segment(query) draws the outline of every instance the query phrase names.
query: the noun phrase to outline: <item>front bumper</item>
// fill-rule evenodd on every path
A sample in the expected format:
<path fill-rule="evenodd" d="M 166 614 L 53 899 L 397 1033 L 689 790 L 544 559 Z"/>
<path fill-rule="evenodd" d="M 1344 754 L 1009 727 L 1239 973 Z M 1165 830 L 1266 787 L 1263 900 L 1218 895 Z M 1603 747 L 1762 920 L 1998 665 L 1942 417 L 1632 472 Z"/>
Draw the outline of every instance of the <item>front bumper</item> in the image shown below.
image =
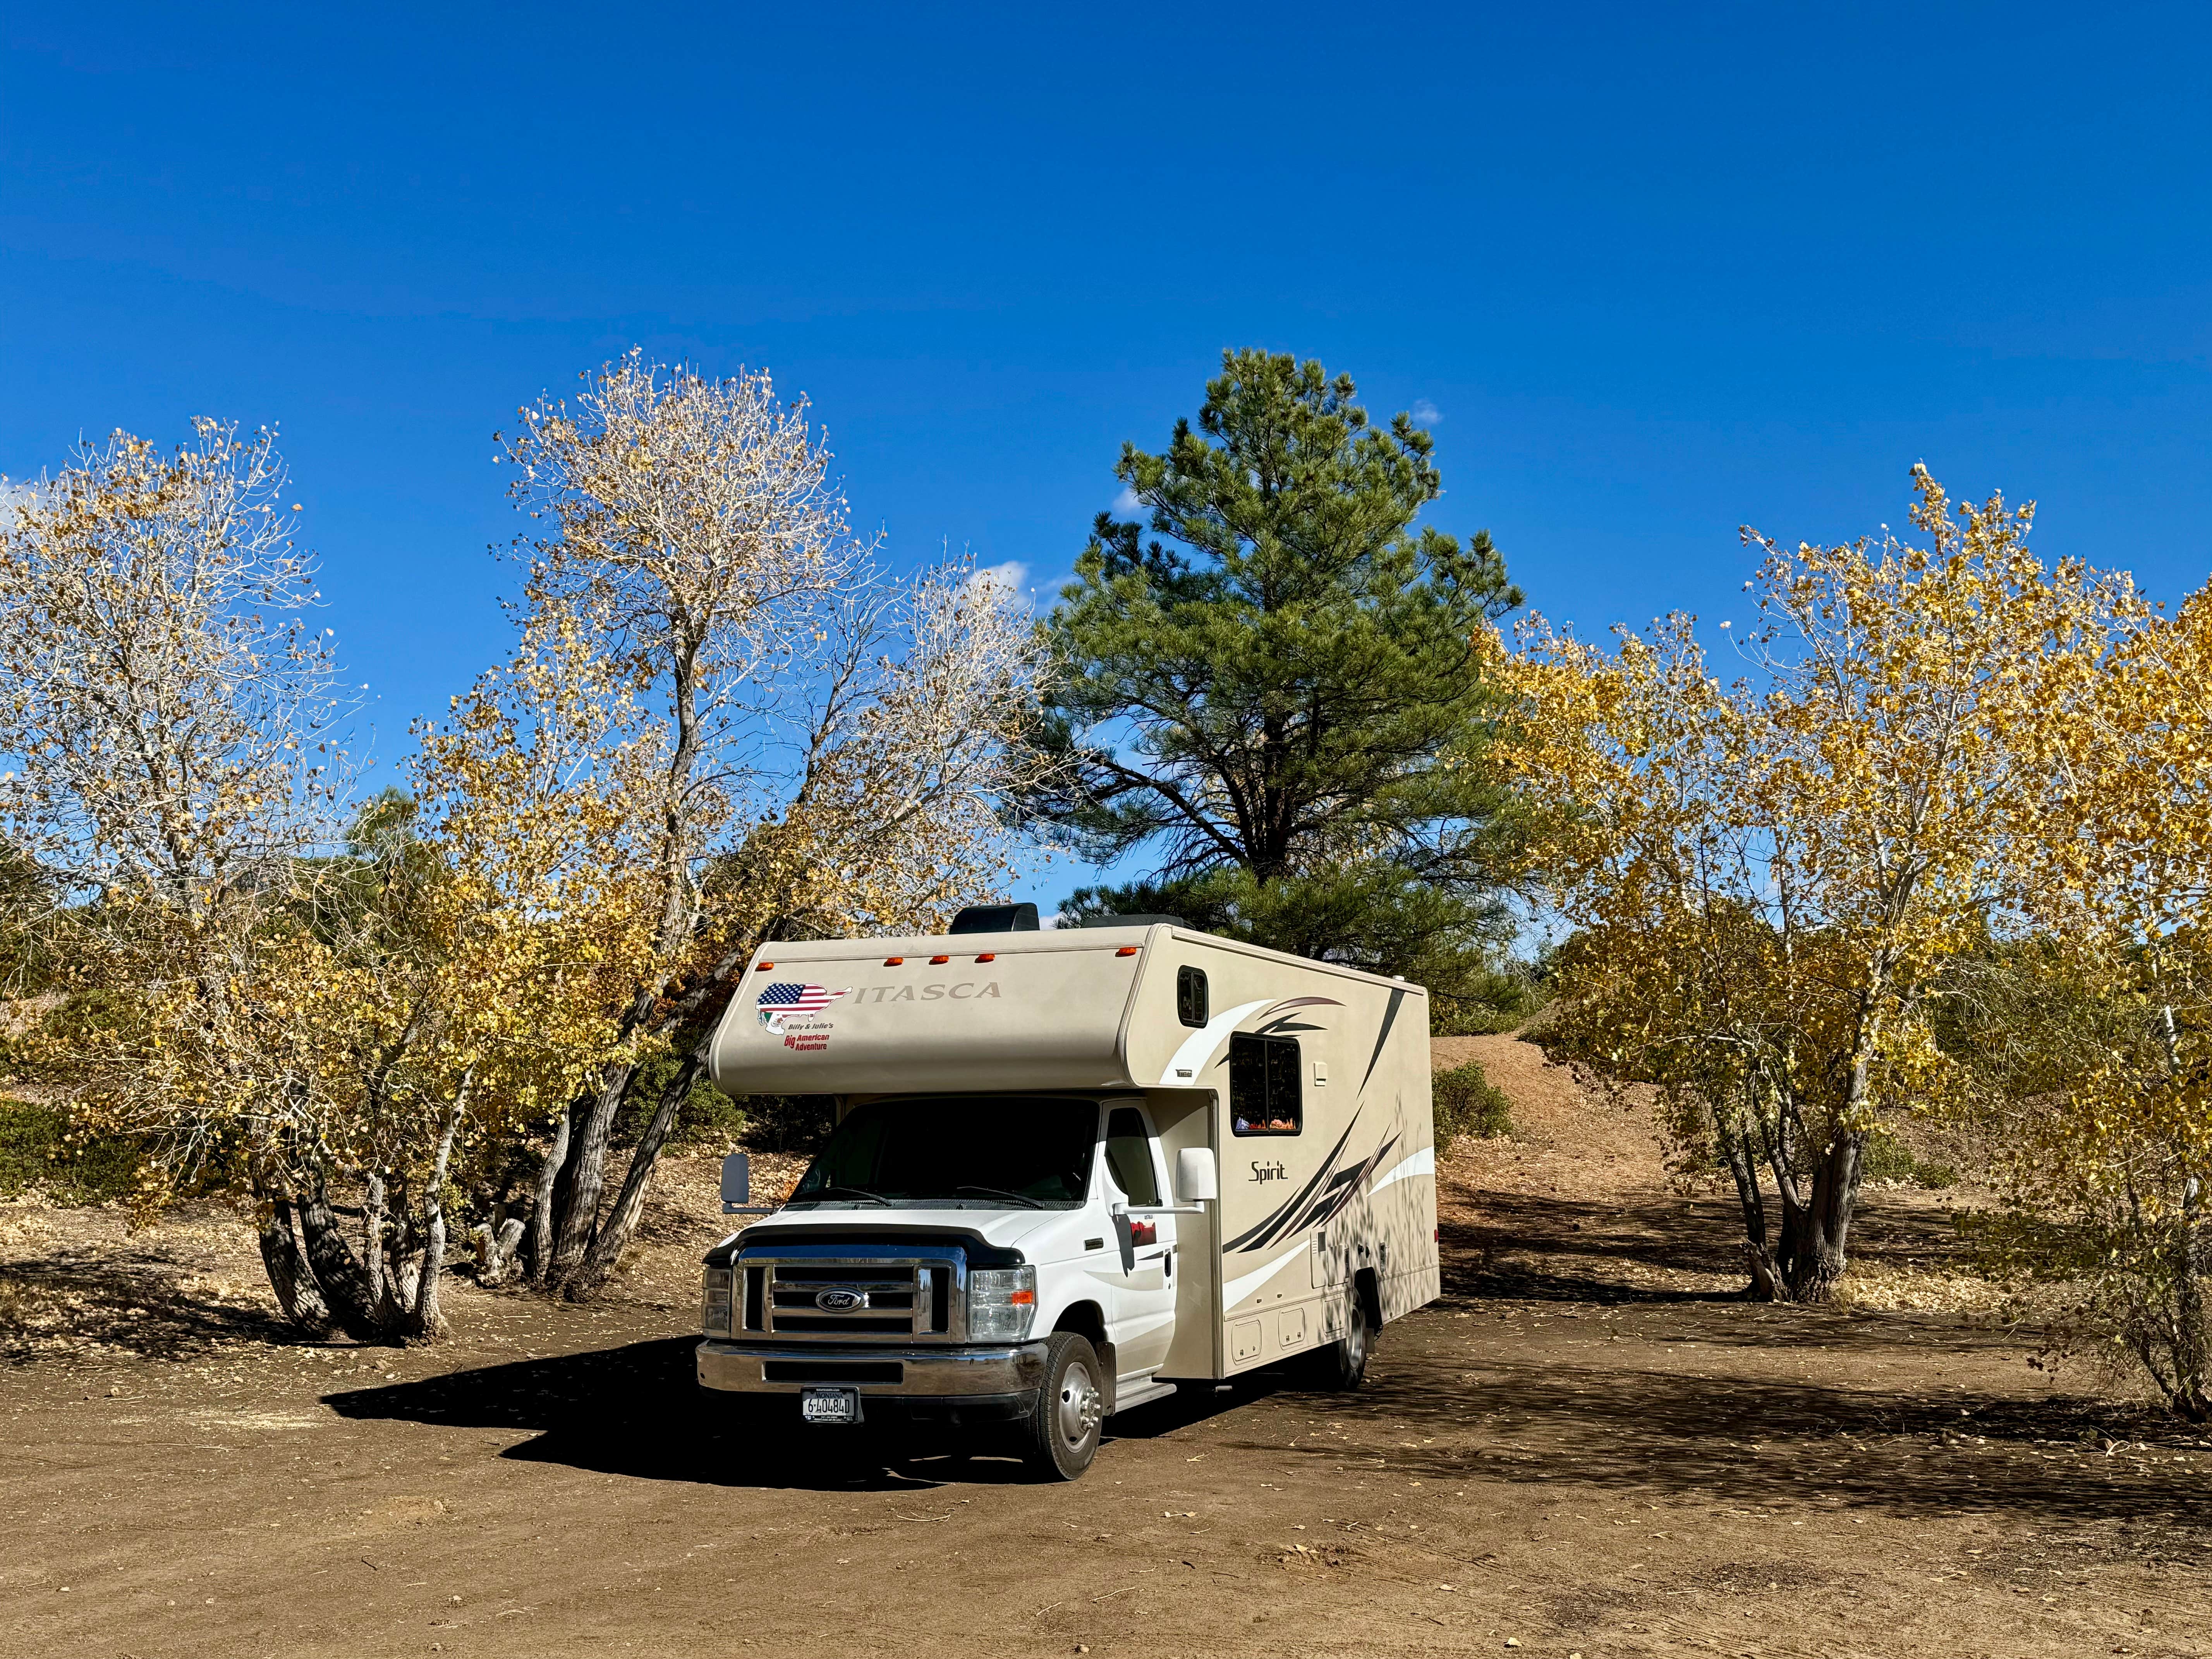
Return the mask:
<path fill-rule="evenodd" d="M 795 1395 L 810 1387 L 850 1387 L 866 1398 L 982 1403 L 981 1396 L 1001 1400 L 1032 1395 L 1044 1380 L 1046 1345 L 1042 1341 L 1008 1346 L 932 1348 L 848 1345 L 736 1342 L 707 1338 L 696 1348 L 697 1380 L 702 1388 L 750 1395 Z"/>

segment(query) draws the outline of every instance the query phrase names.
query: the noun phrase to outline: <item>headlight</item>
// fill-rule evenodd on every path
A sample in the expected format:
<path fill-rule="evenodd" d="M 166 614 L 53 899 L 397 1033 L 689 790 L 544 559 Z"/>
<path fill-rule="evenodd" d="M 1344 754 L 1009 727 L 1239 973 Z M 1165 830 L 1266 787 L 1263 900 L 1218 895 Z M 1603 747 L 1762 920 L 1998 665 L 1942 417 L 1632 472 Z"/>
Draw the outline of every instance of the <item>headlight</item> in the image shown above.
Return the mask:
<path fill-rule="evenodd" d="M 702 1295 L 702 1327 L 706 1334 L 730 1334 L 732 1324 L 732 1273 L 727 1269 L 709 1268 L 705 1272 Z"/>
<path fill-rule="evenodd" d="M 1020 1340 L 1028 1337 L 1036 1313 L 1036 1269 L 1027 1266 L 1016 1268 L 972 1271 L 968 1276 L 967 1330 L 971 1340 Z"/>

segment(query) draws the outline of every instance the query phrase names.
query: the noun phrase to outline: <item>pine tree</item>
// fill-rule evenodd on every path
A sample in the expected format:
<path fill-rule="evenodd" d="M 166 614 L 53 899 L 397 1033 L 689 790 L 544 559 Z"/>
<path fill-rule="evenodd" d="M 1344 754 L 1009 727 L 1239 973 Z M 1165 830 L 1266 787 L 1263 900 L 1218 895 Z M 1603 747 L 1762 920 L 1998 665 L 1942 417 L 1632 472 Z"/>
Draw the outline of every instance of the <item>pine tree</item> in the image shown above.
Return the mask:
<path fill-rule="evenodd" d="M 1486 531 L 1462 543 L 1415 520 L 1441 492 L 1431 435 L 1401 412 L 1381 430 L 1357 403 L 1352 380 L 1289 356 L 1227 351 L 1195 422 L 1179 421 L 1164 454 L 1125 446 L 1115 473 L 1149 511 L 1149 525 L 1103 514 L 1047 628 L 1057 668 L 1041 741 L 1060 763 L 1055 787 L 1031 805 L 1100 864 L 1149 851 L 1153 874 L 1126 887 L 1084 889 L 1067 901 L 1070 912 L 1167 911 L 1236 938 L 1425 981 L 1449 1005 L 1494 1003 L 1504 988 L 1494 969 L 1497 943 L 1510 926 L 1494 872 L 1513 828 L 1509 802 L 1484 762 L 1496 707 L 1478 671 L 1474 641 L 1484 624 L 1521 602 Z"/>

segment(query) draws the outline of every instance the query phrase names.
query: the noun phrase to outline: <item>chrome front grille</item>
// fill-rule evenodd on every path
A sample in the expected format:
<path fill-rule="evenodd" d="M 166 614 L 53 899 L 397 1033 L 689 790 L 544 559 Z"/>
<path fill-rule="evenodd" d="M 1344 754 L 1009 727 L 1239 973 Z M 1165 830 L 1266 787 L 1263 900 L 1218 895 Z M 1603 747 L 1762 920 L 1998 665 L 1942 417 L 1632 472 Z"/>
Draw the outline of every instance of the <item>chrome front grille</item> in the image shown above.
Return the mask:
<path fill-rule="evenodd" d="M 964 1257 L 957 1250 L 930 1258 L 906 1253 L 877 1257 L 854 1255 L 850 1247 L 762 1246 L 741 1250 L 733 1264 L 741 1276 L 738 1335 L 858 1343 L 960 1340 L 964 1322 Z"/>
<path fill-rule="evenodd" d="M 931 1268 L 904 1265 L 896 1277 L 886 1276 L 885 1269 L 784 1262 L 769 1267 L 764 1295 L 769 1317 L 767 1330 L 780 1334 L 832 1333 L 910 1335 L 929 1329 L 926 1323 L 917 1326 L 916 1310 L 929 1300 Z"/>

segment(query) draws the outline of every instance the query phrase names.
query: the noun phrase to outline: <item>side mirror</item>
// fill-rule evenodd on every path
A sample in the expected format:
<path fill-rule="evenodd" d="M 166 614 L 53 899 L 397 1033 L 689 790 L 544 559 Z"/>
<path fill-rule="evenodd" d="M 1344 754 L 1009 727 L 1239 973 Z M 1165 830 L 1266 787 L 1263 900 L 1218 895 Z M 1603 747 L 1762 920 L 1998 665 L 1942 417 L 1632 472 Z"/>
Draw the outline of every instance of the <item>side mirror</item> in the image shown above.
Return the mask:
<path fill-rule="evenodd" d="M 749 1156 L 744 1152 L 735 1152 L 727 1155 L 721 1163 L 720 1194 L 725 1213 L 747 1206 L 750 1204 Z"/>
<path fill-rule="evenodd" d="M 1188 1147 L 1178 1152 L 1176 1167 L 1176 1190 L 1178 1200 L 1185 1204 L 1218 1200 L 1218 1176 L 1215 1154 L 1211 1147 Z"/>

